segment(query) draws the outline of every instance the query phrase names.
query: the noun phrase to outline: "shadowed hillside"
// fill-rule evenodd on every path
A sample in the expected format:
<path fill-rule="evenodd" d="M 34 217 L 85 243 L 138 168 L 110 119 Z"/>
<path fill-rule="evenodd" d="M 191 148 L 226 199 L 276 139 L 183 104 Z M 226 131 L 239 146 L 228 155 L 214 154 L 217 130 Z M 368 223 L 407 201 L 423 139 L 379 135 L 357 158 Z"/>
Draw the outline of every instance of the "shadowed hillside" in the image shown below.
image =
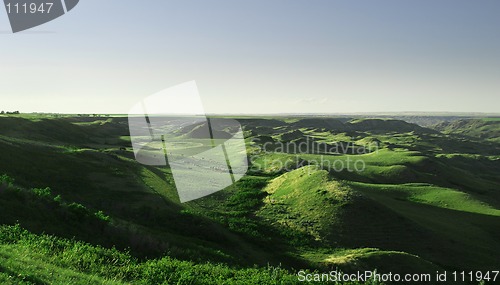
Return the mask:
<path fill-rule="evenodd" d="M 23 262 L 35 264 L 37 259 L 46 260 L 53 270 L 60 272 L 60 283 L 72 279 L 100 283 L 121 283 L 133 280 L 142 285 L 165 276 L 160 272 L 167 266 L 166 272 L 196 273 L 186 267 L 194 266 L 210 282 L 215 281 L 207 276 L 217 270 L 220 279 L 245 274 L 268 284 L 294 284 L 296 269 L 323 270 L 339 268 L 345 271 L 378 270 L 409 272 L 434 272 L 438 270 L 495 270 L 496 257 L 500 254 L 500 179 L 500 158 L 495 138 L 494 124 L 489 121 L 459 123 L 438 127 L 443 133 L 398 120 L 334 118 L 238 118 L 243 128 L 247 145 L 249 168 L 247 175 L 230 187 L 201 199 L 180 204 L 171 170 L 168 166 L 144 166 L 135 161 L 130 141 L 127 117 L 59 117 L 11 115 L 0 119 L 0 222 L 5 225 L 2 229 L 4 237 L 0 249 L 5 262 L 0 269 L 0 278 L 21 274 L 31 283 L 42 284 L 50 279 L 43 270 L 23 270 L 19 262 L 9 261 L 23 255 Z M 105 269 L 112 261 L 106 260 L 96 267 L 75 265 L 76 260 L 69 258 L 60 263 L 55 262 L 69 250 L 52 252 L 23 240 L 52 240 L 63 248 L 81 247 L 92 253 L 88 262 L 96 262 L 100 255 L 116 254 L 123 264 L 130 262 L 131 271 L 119 271 L 118 279 L 112 279 Z M 206 125 L 202 123 L 182 128 L 172 133 L 175 145 L 189 153 L 203 148 L 206 142 L 192 143 L 194 139 L 205 138 Z M 222 124 L 217 137 L 227 139 L 235 126 Z M 141 274 L 151 265 L 150 275 L 141 279 L 134 274 Z M 17 243 L 7 238 L 10 234 L 22 236 Z M 233 284 L 247 284 L 235 277 Z M 21 232 L 20 226 L 30 232 Z"/>

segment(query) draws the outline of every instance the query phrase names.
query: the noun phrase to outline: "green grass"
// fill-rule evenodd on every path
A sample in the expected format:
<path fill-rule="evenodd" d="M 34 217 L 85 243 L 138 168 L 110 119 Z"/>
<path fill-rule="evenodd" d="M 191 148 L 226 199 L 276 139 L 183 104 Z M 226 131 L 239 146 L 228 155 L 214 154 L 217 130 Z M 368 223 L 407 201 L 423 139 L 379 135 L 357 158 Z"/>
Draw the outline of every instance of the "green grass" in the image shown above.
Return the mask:
<path fill-rule="evenodd" d="M 0 172 L 16 178 L 17 184 L 5 177 L 0 181 L 0 223 L 12 225 L 18 223 L 32 233 L 24 232 L 18 227 L 3 227 L 3 240 L 0 244 L 0 283 L 53 284 L 79 283 L 140 284 L 199 284 L 201 279 L 207 284 L 296 284 L 295 269 L 325 270 L 336 267 L 348 270 L 362 269 L 395 271 L 447 269 L 494 269 L 499 254 L 500 210 L 498 146 L 494 144 L 494 127 L 479 125 L 475 136 L 438 133 L 398 121 L 368 120 L 346 123 L 335 120 L 290 118 L 281 120 L 246 118 L 241 120 L 247 136 L 269 136 L 277 140 L 298 130 L 320 142 L 349 141 L 361 146 L 379 143 L 379 150 L 368 154 L 322 155 L 311 153 L 296 154 L 264 152 L 246 136 L 251 163 L 248 175 L 233 185 L 212 195 L 184 204 L 179 203 L 170 167 L 143 166 L 137 163 L 131 150 L 126 117 L 24 116 L 18 115 L 0 117 Z M 173 150 L 186 155 L 205 149 L 210 142 L 178 140 Z M 332 164 L 362 161 L 363 171 L 333 170 Z M 198 181 L 207 181 L 209 174 L 199 174 Z"/>
<path fill-rule="evenodd" d="M 491 121 L 496 121 L 494 122 L 499 121 L 500 121 L 500 118 L 498 117 L 495 117 L 491 118 L 484 118 L 481 120 L 489 122 Z"/>
<path fill-rule="evenodd" d="M 26 247 L 18 245 L 0 245 L 0 279 L 1 284 L 93 284 L 126 284 L 123 282 L 115 281 L 97 276 L 93 274 L 88 274 L 65 268 L 66 266 L 57 265 L 49 258 L 42 254 L 35 253 L 30 249 Z"/>
<path fill-rule="evenodd" d="M 272 180 L 264 190 L 269 194 L 265 199 L 265 204 L 258 212 L 258 216 L 274 221 L 273 226 L 279 228 L 287 228 L 303 234 L 294 244 L 297 248 L 301 248 L 300 255 L 315 264 L 329 268 L 337 267 L 343 270 L 370 269 L 377 268 L 396 271 L 407 271 L 409 267 L 424 272 L 432 272 L 439 267 L 419 257 L 401 251 L 357 248 L 371 245 L 386 246 L 398 242 L 396 238 L 405 238 L 404 230 L 393 226 L 392 222 L 398 221 L 399 217 L 390 211 L 375 207 L 368 213 L 364 207 L 371 204 L 359 201 L 359 193 L 345 182 L 332 180 L 328 172 L 313 166 L 306 166 L 284 174 Z M 387 229 L 400 231 L 384 236 Z M 385 239 L 381 242 L 373 243 L 375 237 Z M 354 232 L 359 242 L 352 242 Z M 355 219 L 357 224 L 349 223 L 349 219 Z"/>
<path fill-rule="evenodd" d="M 327 143 L 343 141 L 348 142 L 352 140 L 352 137 L 345 133 L 346 132 L 335 134 L 331 132 L 326 131 L 308 130 L 304 130 L 303 132 L 308 135 L 315 139 L 319 142 L 323 142 Z"/>
<path fill-rule="evenodd" d="M 0 226 L 0 281 L 5 284 L 127 284 L 131 283 L 136 284 L 298 284 L 297 277 L 293 273 L 277 267 L 242 269 L 236 269 L 220 264 L 205 263 L 201 264 L 178 260 L 167 257 L 145 261 L 139 261 L 126 252 L 121 252 L 115 249 L 107 249 L 76 241 L 56 238 L 48 235 L 34 235 L 17 226 Z"/>
<path fill-rule="evenodd" d="M 303 161 L 302 157 L 296 155 L 281 153 L 261 153 L 263 154 L 256 155 L 251 158 L 251 171 L 264 173 L 267 174 L 277 174 L 285 172 L 291 170 L 296 169 L 299 164 Z"/>
<path fill-rule="evenodd" d="M 464 264 L 469 268 L 494 268 L 493 256 L 500 254 L 500 248 L 495 238 L 500 232 L 499 226 L 500 222 L 499 211 L 486 204 L 475 199 L 467 194 L 451 189 L 442 188 L 424 184 L 378 185 L 362 183 L 348 182 L 352 187 L 374 202 L 387 209 L 400 219 L 399 223 L 412 226 L 406 230 L 414 231 L 415 236 L 408 240 L 402 238 L 405 234 L 404 229 L 399 229 L 393 224 L 384 225 L 381 229 L 377 228 L 371 229 L 375 232 L 381 231 L 385 228 L 392 231 L 387 233 L 387 239 L 391 241 L 393 247 L 405 248 L 405 251 L 414 253 L 438 264 L 458 268 Z M 444 246 L 447 248 L 446 253 L 441 252 L 437 249 Z"/>
<path fill-rule="evenodd" d="M 433 206 L 448 209 L 468 212 L 496 216 L 500 216 L 500 211 L 485 203 L 475 199 L 471 195 L 454 189 L 439 187 L 429 184 L 416 183 L 398 184 L 394 185 L 384 184 L 372 184 L 349 182 L 348 184 L 355 186 L 358 189 L 363 189 L 363 191 L 375 191 L 382 192 L 396 199 L 403 199 L 414 202 Z"/>
<path fill-rule="evenodd" d="M 436 129 L 443 132 L 443 133 L 463 136 L 496 143 L 500 142 L 500 118 L 482 118 L 480 119 L 467 119 L 461 120 L 442 123 L 435 126 Z"/>
<path fill-rule="evenodd" d="M 338 249 L 333 252 L 315 253 L 304 253 L 305 257 L 312 260 L 317 260 L 329 267 L 339 268 L 344 271 L 372 270 L 375 266 L 381 272 L 400 272 L 415 273 L 434 272 L 442 269 L 438 266 L 422 259 L 420 257 L 406 253 L 397 251 L 385 251 L 374 248 L 358 248 L 356 249 Z"/>
<path fill-rule="evenodd" d="M 356 155 L 322 155 L 324 161 L 334 161 L 339 160 L 346 161 L 348 158 L 352 160 L 360 160 L 364 161 L 367 165 L 374 166 L 383 166 L 388 167 L 396 165 L 418 164 L 426 160 L 426 157 L 419 152 L 415 151 L 381 149 L 371 153 Z M 321 161 L 321 156 L 312 154 L 307 154 L 305 155 L 300 155 L 305 158 L 313 160 Z"/>
<path fill-rule="evenodd" d="M 331 175 L 339 179 L 364 182 L 372 182 L 374 181 L 392 183 L 412 182 L 418 179 L 418 175 L 411 169 L 424 163 L 429 159 L 416 151 L 395 150 L 381 149 L 371 153 L 356 155 L 329 155 L 307 154 L 301 154 L 300 157 L 312 164 L 317 165 L 329 171 Z"/>

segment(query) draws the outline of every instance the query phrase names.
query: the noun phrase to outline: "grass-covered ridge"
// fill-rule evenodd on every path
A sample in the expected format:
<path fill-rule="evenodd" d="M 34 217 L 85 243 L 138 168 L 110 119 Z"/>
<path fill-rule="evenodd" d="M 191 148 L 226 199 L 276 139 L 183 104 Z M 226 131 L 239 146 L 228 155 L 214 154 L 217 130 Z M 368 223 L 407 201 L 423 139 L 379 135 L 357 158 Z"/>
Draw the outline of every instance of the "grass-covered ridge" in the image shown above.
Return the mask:
<path fill-rule="evenodd" d="M 295 284 L 299 268 L 322 272 L 337 268 L 347 271 L 364 270 L 434 272 L 438 270 L 494 270 L 500 251 L 500 179 L 499 145 L 489 138 L 456 133 L 452 130 L 440 132 L 397 120 L 362 118 L 301 118 L 237 118 L 242 125 L 247 145 L 249 169 L 247 175 L 230 187 L 201 199 L 180 204 L 171 170 L 168 166 L 143 166 L 136 161 L 131 147 L 126 117 L 100 116 L 25 117 L 19 116 L 0 117 L 0 174 L 7 173 L 0 180 L 0 221 L 4 238 L 0 245 L 0 282 L 45 284 L 88 283 L 146 284 L 167 282 L 171 284 L 197 284 L 194 278 L 201 278 L 208 284 Z M 174 146 L 187 155 L 207 147 L 208 140 L 194 142 L 196 136 L 188 128 L 178 132 Z M 279 148 L 288 144 L 305 146 L 306 150 Z M 208 172 L 196 178 L 204 183 L 210 178 Z M 364 168 L 359 171 L 351 166 L 358 160 Z M 326 152 L 324 147 L 338 147 L 338 152 Z"/>
<path fill-rule="evenodd" d="M 125 252 L 114 249 L 108 249 L 73 240 L 63 239 L 47 235 L 35 235 L 17 226 L 0 226 L 0 283 L 5 284 L 148 284 L 272 284 L 298 284 L 297 277 L 293 273 L 278 267 L 274 267 L 243 269 L 235 269 L 222 264 L 205 263 L 197 264 L 166 257 L 141 261 Z"/>

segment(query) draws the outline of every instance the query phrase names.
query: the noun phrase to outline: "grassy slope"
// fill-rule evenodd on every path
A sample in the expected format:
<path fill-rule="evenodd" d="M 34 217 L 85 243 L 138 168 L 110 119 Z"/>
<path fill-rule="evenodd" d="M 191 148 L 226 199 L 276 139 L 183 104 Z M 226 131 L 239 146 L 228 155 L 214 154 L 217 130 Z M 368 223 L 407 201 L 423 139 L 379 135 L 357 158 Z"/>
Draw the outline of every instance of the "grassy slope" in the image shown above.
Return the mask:
<path fill-rule="evenodd" d="M 495 258 L 500 252 L 498 241 L 500 234 L 498 227 L 500 223 L 499 211 L 456 190 L 446 189 L 428 185 L 379 185 L 360 183 L 350 183 L 353 187 L 371 199 L 390 209 L 402 217 L 420 226 L 424 231 L 421 237 L 414 240 L 418 244 L 412 245 L 405 245 L 403 240 L 394 240 L 394 245 L 398 243 L 412 251 L 439 264 L 459 268 L 465 264 L 470 268 L 494 268 Z M 439 249 L 440 245 L 444 247 L 445 251 Z M 429 251 L 428 247 L 434 249 Z"/>
<path fill-rule="evenodd" d="M 424 270 L 428 272 L 439 268 L 431 263 L 414 256 L 398 251 L 369 249 L 347 249 L 343 250 L 340 248 L 356 246 L 348 241 L 352 238 L 352 224 L 346 223 L 346 216 L 357 215 L 358 224 L 365 222 L 373 225 L 373 221 L 362 217 L 363 213 L 352 210 L 352 205 L 359 205 L 361 197 L 346 184 L 330 179 L 327 171 L 318 169 L 314 166 L 306 166 L 275 178 L 264 190 L 270 194 L 266 199 L 266 204 L 259 212 L 260 216 L 275 221 L 274 227 L 288 227 L 305 233 L 324 249 L 319 251 L 304 247 L 302 255 L 310 260 L 328 267 L 337 267 L 347 270 L 366 268 L 392 269 L 392 271 L 402 270 L 412 267 L 416 270 Z M 391 214 L 380 208 L 380 212 L 368 218 L 377 219 L 383 217 L 384 221 L 378 221 L 377 225 L 382 231 L 386 230 L 386 223 L 391 221 Z M 363 241 L 366 245 L 375 237 L 372 232 L 365 235 L 357 234 L 357 238 L 365 236 Z M 394 236 L 387 235 L 387 244 L 395 243 Z M 357 246 L 362 246 L 361 242 Z"/>
<path fill-rule="evenodd" d="M 121 252 L 115 249 L 107 249 L 72 240 L 67 240 L 45 235 L 34 235 L 16 226 L 0 226 L 0 283 L 5 284 L 148 284 L 298 284 L 297 277 L 291 272 L 276 267 L 244 269 L 234 269 L 221 264 L 214 264 L 208 263 L 196 264 L 167 257 L 140 262 L 125 252 Z"/>
<path fill-rule="evenodd" d="M 274 212 L 281 224 L 294 227 L 300 222 L 312 220 L 319 212 L 338 234 L 330 241 L 347 247 L 374 246 L 388 250 L 395 249 L 417 254 L 444 266 L 459 268 L 464 264 L 476 268 L 491 268 L 499 249 L 497 243 L 499 237 L 498 226 L 500 222 L 498 218 L 498 179 L 495 173 L 499 168 L 498 161 L 493 155 L 496 149 L 488 145 L 483 148 L 482 143 L 470 144 L 466 141 L 445 138 L 435 134 L 430 135 L 409 133 L 400 135 L 370 134 L 364 139 L 355 138 L 361 143 L 378 138 L 384 144 L 389 143 L 397 147 L 392 150 L 383 148 L 373 153 L 358 155 L 336 155 L 263 153 L 257 162 L 276 159 L 305 159 L 328 170 L 343 165 L 344 171 L 332 171 L 330 176 L 350 182 L 343 183 L 363 196 L 352 199 L 351 203 L 332 211 L 332 205 L 323 202 L 320 207 L 314 204 L 314 199 L 307 195 L 324 186 L 320 179 L 306 181 L 297 177 L 292 177 L 292 172 L 279 176 L 269 187 L 279 189 L 269 198 L 279 200 L 282 193 L 294 188 L 299 192 L 294 195 L 304 201 L 312 201 L 307 205 L 301 205 L 287 195 L 286 210 L 278 209 Z M 362 160 L 365 166 L 362 172 L 344 170 L 350 160 L 352 166 L 356 160 Z M 335 139 L 327 132 L 310 130 L 306 134 L 320 138 Z M 276 173 L 271 162 L 263 171 Z M 318 223 L 301 230 L 310 231 L 322 223 Z M 461 154 L 456 151 L 466 151 L 474 154 Z M 279 208 L 279 202 L 272 207 Z M 342 225 L 346 225 L 342 233 Z"/>
<path fill-rule="evenodd" d="M 475 119 L 461 120 L 437 124 L 434 128 L 445 133 L 450 133 L 462 135 L 470 137 L 485 139 L 496 143 L 500 142 L 500 118 L 484 118 L 482 119 Z"/>
<path fill-rule="evenodd" d="M 284 174 L 273 180 L 264 190 L 271 195 L 266 197 L 265 206 L 261 209 L 259 214 L 273 220 L 278 225 L 286 226 L 303 232 L 309 235 L 318 241 L 327 238 L 332 227 L 339 222 L 336 216 L 339 207 L 348 201 L 350 194 L 349 189 L 343 189 L 340 184 L 328 180 L 328 173 L 325 171 L 317 171 L 314 166 L 307 166 Z"/>
<path fill-rule="evenodd" d="M 131 282 L 135 284 L 257 284 L 295 284 L 297 278 L 292 272 L 269 266 L 265 268 L 237 269 L 218 263 L 208 263 L 204 261 L 194 263 L 167 257 L 155 259 L 138 259 L 127 252 L 93 245 L 79 241 L 93 235 L 100 238 L 91 240 L 95 243 L 103 243 L 104 237 L 111 238 L 109 231 L 113 229 L 114 224 L 100 212 L 96 213 L 74 203 L 63 202 L 59 196 L 53 197 L 48 189 L 24 189 L 15 186 L 9 177 L 2 176 L 0 180 L 0 206 L 3 222 L 14 223 L 8 219 L 16 219 L 32 227 L 38 226 L 49 232 L 55 231 L 60 235 L 70 237 L 74 234 L 71 240 L 47 235 L 35 235 L 17 226 L 0 226 L 0 282 L 7 284 L 125 284 Z M 194 244 L 185 243 L 183 249 L 197 250 Z M 247 242 L 241 239 L 238 246 L 245 247 Z M 270 261 L 269 256 L 263 256 L 265 261 Z M 246 257 L 255 260 L 256 256 Z M 120 240 L 111 240 L 114 244 Z M 130 234 L 122 231 L 121 234 Z"/>
<path fill-rule="evenodd" d="M 159 256 L 168 251 L 173 255 L 182 258 L 197 260 L 216 260 L 246 265 L 271 263 L 279 265 L 280 260 L 275 260 L 272 253 L 265 252 L 251 242 L 241 239 L 238 235 L 216 223 L 203 217 L 183 214 L 183 206 L 178 204 L 178 200 L 168 168 L 154 167 L 144 168 L 132 159 L 133 155 L 128 151 L 118 151 L 121 142 L 103 144 L 104 140 L 112 141 L 123 134 L 123 118 L 111 119 L 104 118 L 95 123 L 93 118 L 78 119 L 79 125 L 72 124 L 75 118 L 33 121 L 16 118 L 10 118 L 2 124 L 4 137 L 0 139 L 0 156 L 5 163 L 0 164 L 0 173 L 7 173 L 16 178 L 17 183 L 27 187 L 43 187 L 50 185 L 54 194 L 60 194 L 69 201 L 75 201 L 94 209 L 104 209 L 108 215 L 112 216 L 120 231 L 130 232 L 128 240 L 119 242 L 121 245 L 130 244 L 133 253 L 138 255 Z M 38 219 L 29 218 L 48 216 L 41 209 L 22 211 L 23 207 L 16 207 L 12 204 L 5 210 L 16 217 L 21 224 L 37 232 L 45 231 L 50 233 L 75 235 L 75 230 L 64 229 L 65 222 L 46 225 Z M 3 216 L 0 221 L 12 224 L 16 219 Z M 83 240 L 97 242 L 90 235 Z M 112 131 L 101 131 L 102 127 Z M 9 124 L 14 123 L 14 127 L 9 128 Z"/>
<path fill-rule="evenodd" d="M 33 253 L 29 248 L 17 245 L 0 245 L 0 279 L 1 284 L 80 284 L 125 284 L 121 282 L 108 280 L 95 275 L 87 274 L 72 270 L 67 268 L 67 265 L 56 265 L 44 254 Z"/>
<path fill-rule="evenodd" d="M 397 250 L 411 252 L 443 266 L 459 268 L 465 263 L 469 268 L 486 269 L 493 269 L 495 256 L 500 253 L 500 248 L 497 241 L 499 236 L 500 211 L 458 190 L 419 183 L 393 184 L 374 184 L 358 182 L 340 182 L 331 180 L 327 171 L 319 170 L 314 166 L 306 166 L 275 178 L 264 190 L 270 194 L 259 214 L 267 219 L 275 221 L 275 226 L 292 228 L 305 233 L 315 240 L 327 246 L 344 247 L 374 246 L 387 250 Z M 319 261 L 329 259 L 323 256 Z M 443 246 L 449 250 L 443 251 Z"/>
<path fill-rule="evenodd" d="M 376 133 L 349 131 L 336 132 L 326 129 L 334 123 L 330 122 L 320 130 L 311 127 L 308 121 L 300 121 L 300 131 L 320 141 L 343 140 L 362 143 L 380 140 L 383 148 L 377 152 L 359 155 L 331 155 L 303 154 L 298 155 L 260 153 L 250 172 L 258 176 L 250 176 L 226 190 L 183 206 L 179 205 L 168 168 L 142 167 L 136 163 L 130 150 L 120 152 L 119 147 L 127 146 L 126 123 L 123 118 L 65 118 L 54 120 L 1 118 L 0 155 L 5 163 L 0 164 L 0 171 L 10 174 L 26 187 L 44 187 L 50 184 L 55 194 L 61 194 L 66 200 L 79 202 L 91 209 L 104 209 L 118 227 L 147 234 L 143 239 L 150 241 L 152 247 L 159 245 L 158 241 L 168 241 L 168 246 L 155 254 L 161 255 L 166 249 L 174 256 L 186 259 L 212 260 L 245 265 L 294 260 L 288 265 L 301 264 L 300 257 L 323 266 L 341 266 L 347 269 L 362 265 L 367 268 L 416 268 L 428 270 L 436 267 L 422 258 L 448 268 L 460 268 L 465 262 L 475 268 L 489 268 L 498 252 L 499 233 L 497 179 L 495 172 L 498 168 L 494 146 L 435 134 L 425 134 L 426 130 L 395 122 L 384 131 L 384 125 Z M 307 166 L 296 170 L 305 160 L 322 165 L 339 161 L 345 164 L 350 160 L 362 159 L 366 167 L 363 172 L 326 172 Z M 276 139 L 295 128 L 277 120 L 249 120 L 249 125 L 254 124 L 256 133 L 262 128 Z M 5 256 L 26 256 L 26 250 L 15 245 L 5 245 Z M 42 224 L 35 219 L 31 225 L 26 221 L 42 212 L 28 211 L 23 223 L 31 227 Z M 40 271 L 26 271 L 27 276 L 46 276 Z M 400 125 L 407 131 L 415 129 L 422 133 L 407 132 L 395 133 Z M 278 168 L 287 161 L 290 168 L 286 174 Z M 255 169 L 256 162 L 272 161 Z M 271 177 L 278 177 L 261 192 Z M 10 270 L 16 273 L 18 265 L 12 264 Z M 259 153 L 254 146 L 250 146 L 251 153 Z M 227 274 L 238 274 L 228 269 Z M 63 229 L 70 234 L 75 230 Z"/>

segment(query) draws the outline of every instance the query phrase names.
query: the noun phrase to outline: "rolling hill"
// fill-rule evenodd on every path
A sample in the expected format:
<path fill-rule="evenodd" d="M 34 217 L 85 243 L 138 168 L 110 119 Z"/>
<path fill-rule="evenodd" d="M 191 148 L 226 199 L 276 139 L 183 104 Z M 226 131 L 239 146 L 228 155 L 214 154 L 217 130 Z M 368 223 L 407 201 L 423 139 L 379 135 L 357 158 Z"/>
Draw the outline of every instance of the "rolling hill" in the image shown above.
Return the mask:
<path fill-rule="evenodd" d="M 402 272 L 434 272 L 438 270 L 495 270 L 497 257 L 500 253 L 500 155 L 493 124 L 488 121 L 446 124 L 431 129 L 398 120 L 363 118 L 241 118 L 250 162 L 248 174 L 230 187 L 206 197 L 183 204 L 179 202 L 172 173 L 168 166 L 143 166 L 136 161 L 130 143 L 127 121 L 125 117 L 47 116 L 8 115 L 0 117 L 0 245 L 0 281 L 11 284 L 88 283 L 118 284 L 131 282 L 135 284 L 167 283 L 190 284 L 197 276 L 210 284 L 224 280 L 229 284 L 295 284 L 299 268 L 319 272 L 336 268 L 346 271 L 371 270 Z M 177 131 L 178 139 L 197 139 L 202 124 Z M 279 148 L 280 144 L 302 144 L 306 148 Z M 199 146 L 178 144 L 190 152 Z"/>

